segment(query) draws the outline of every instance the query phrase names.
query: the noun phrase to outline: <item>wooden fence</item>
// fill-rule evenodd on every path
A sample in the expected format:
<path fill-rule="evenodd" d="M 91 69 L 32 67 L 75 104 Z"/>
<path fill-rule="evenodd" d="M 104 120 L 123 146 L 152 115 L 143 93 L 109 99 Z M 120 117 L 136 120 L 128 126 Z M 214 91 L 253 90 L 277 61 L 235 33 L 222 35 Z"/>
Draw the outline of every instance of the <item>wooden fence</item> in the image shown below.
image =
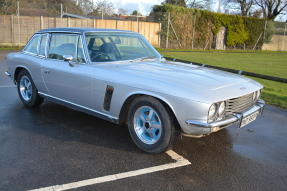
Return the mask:
<path fill-rule="evenodd" d="M 30 16 L 26 16 L 0 15 L 0 45 L 9 46 L 20 46 L 25 45 L 32 35 L 37 31 L 42 29 L 60 27 L 78 27 L 101 28 L 105 28 L 127 30 L 137 32 L 141 34 L 155 47 L 159 47 L 160 43 L 160 37 L 159 33 L 161 29 L 160 23 L 152 22 L 135 21 L 121 20 L 112 20 L 90 19 L 83 19 L 65 18 L 47 17 L 39 16 L 41 17 Z"/>
<path fill-rule="evenodd" d="M 271 41 L 267 43 L 264 43 L 262 47 L 262 50 L 266 50 L 279 51 L 287 51 L 287 36 L 279 35 L 273 35 Z"/>

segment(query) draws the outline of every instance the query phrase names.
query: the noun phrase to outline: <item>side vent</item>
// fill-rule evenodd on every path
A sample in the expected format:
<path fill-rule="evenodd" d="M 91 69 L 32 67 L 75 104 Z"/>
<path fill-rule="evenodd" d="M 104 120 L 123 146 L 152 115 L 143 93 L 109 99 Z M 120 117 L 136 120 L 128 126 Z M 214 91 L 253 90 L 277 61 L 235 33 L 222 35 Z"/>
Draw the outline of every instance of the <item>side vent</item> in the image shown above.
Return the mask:
<path fill-rule="evenodd" d="M 110 106 L 113 93 L 114 89 L 112 86 L 108 85 L 107 84 L 105 95 L 103 107 L 104 107 L 104 110 L 108 111 L 110 110 Z"/>

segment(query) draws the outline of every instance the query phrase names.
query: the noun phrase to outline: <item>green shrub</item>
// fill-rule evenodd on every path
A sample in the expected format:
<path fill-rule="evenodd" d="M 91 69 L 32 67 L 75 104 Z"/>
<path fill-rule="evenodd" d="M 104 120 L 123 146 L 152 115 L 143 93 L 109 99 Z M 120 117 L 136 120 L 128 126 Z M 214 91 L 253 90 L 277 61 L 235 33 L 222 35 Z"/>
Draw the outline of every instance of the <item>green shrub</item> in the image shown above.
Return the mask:
<path fill-rule="evenodd" d="M 251 17 L 245 17 L 234 15 L 221 14 L 208 11 L 181 7 L 168 4 L 154 6 L 150 16 L 151 16 L 156 20 L 162 23 L 161 37 L 162 41 L 162 47 L 164 47 L 167 33 L 167 27 L 168 13 L 170 13 L 172 24 L 182 45 L 182 48 L 191 48 L 192 42 L 195 48 L 211 48 L 214 44 L 215 36 L 221 27 L 226 27 L 226 46 L 233 48 L 240 48 L 244 46 L 248 48 L 253 48 L 258 39 L 257 47 L 261 47 L 263 43 L 263 35 L 267 43 L 271 38 L 274 25 L 270 20 L 268 22 L 265 33 L 265 35 L 260 33 L 264 32 L 265 20 Z M 170 48 L 178 48 L 179 45 L 175 35 L 170 28 L 169 36 Z M 196 21 L 194 25 L 194 20 Z M 258 40 L 260 36 L 262 37 Z"/>

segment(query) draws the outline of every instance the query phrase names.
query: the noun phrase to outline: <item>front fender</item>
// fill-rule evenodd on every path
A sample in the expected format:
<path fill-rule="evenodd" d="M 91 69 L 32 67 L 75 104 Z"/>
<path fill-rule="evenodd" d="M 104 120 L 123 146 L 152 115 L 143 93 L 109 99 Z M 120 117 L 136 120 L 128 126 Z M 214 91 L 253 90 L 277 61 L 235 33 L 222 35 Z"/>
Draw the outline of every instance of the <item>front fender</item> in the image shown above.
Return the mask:
<path fill-rule="evenodd" d="M 179 97 L 172 95 L 168 95 L 160 93 L 143 90 L 136 90 L 128 93 L 124 95 L 122 100 L 121 103 L 120 109 L 117 114 L 118 117 L 120 117 L 120 113 L 124 104 L 127 100 L 133 96 L 138 95 L 144 95 L 151 96 L 160 100 L 166 104 L 167 105 L 168 105 L 171 110 L 176 118 L 183 132 L 188 133 L 195 133 L 197 132 L 192 132 L 192 128 L 191 130 L 190 127 L 186 125 L 185 121 L 191 119 L 199 121 L 206 122 L 207 120 L 207 115 L 210 105 L 209 103 L 205 103 L 193 101 L 188 99 Z"/>

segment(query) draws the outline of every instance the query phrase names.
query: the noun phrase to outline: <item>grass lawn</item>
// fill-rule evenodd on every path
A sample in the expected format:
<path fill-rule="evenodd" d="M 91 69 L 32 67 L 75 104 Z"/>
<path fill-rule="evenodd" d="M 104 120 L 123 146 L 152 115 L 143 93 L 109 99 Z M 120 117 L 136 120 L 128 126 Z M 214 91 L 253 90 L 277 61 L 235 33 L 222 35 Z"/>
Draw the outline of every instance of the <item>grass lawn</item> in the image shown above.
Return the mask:
<path fill-rule="evenodd" d="M 161 52 L 164 56 L 177 58 L 179 59 L 188 60 L 205 64 L 212 65 L 234 69 L 240 70 L 262 74 L 273 76 L 281 77 L 283 78 L 287 78 L 287 53 L 273 53 L 269 52 L 253 53 L 243 53 L 209 52 Z"/>
<path fill-rule="evenodd" d="M 205 64 L 218 66 L 235 69 L 258 73 L 268 75 L 280 77 L 287 78 L 287 54 L 283 53 L 262 52 L 258 53 L 228 53 L 220 52 L 216 53 L 212 52 L 167 52 L 161 51 L 161 54 L 164 56 L 170 57 L 197 62 Z M 262 96 L 265 101 L 269 104 L 275 105 L 283 108 L 287 108 L 287 84 L 256 78 L 251 78 L 257 81 L 264 85 L 263 93 Z"/>

